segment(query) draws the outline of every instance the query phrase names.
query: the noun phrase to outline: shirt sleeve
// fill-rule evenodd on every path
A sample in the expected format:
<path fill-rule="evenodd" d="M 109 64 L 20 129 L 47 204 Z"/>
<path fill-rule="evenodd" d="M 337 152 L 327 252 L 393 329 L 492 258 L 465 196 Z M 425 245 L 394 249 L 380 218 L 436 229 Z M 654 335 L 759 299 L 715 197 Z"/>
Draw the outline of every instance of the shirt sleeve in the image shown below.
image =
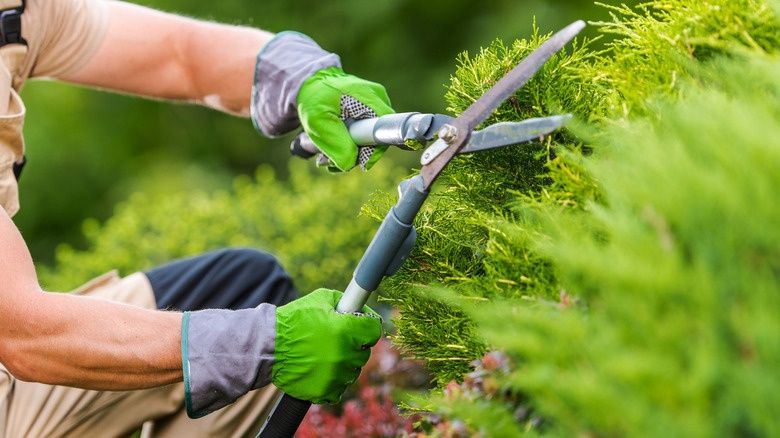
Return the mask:
<path fill-rule="evenodd" d="M 28 52 L 22 73 L 23 77 L 48 77 L 55 78 L 77 71 L 87 63 L 97 51 L 104 38 L 108 24 L 108 14 L 105 0 L 27 0 L 26 7 L 22 20 L 22 34 L 28 43 Z"/>

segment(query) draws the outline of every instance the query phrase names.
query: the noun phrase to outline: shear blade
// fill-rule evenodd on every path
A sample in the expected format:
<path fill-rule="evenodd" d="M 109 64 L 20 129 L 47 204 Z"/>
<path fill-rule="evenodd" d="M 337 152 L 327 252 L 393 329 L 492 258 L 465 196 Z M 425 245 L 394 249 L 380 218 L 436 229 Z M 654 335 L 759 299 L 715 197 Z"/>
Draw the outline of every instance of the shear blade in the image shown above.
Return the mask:
<path fill-rule="evenodd" d="M 573 117 L 569 114 L 538 118 L 529 119 L 519 122 L 503 122 L 495 124 L 481 130 L 473 132 L 467 145 L 462 148 L 458 153 L 463 154 L 475 152 L 512 145 L 523 143 L 542 137 L 558 129 L 566 124 Z"/>
<path fill-rule="evenodd" d="M 486 92 L 474 102 L 453 121 L 452 125 L 455 129 L 455 137 L 448 147 L 422 168 L 421 172 L 424 182 L 424 189 L 429 189 L 450 161 L 468 142 L 467 135 L 489 116 L 502 102 L 528 82 L 531 78 L 553 55 L 560 50 L 580 32 L 585 26 L 585 22 L 580 20 L 571 24 L 553 35 L 500 79 Z"/>

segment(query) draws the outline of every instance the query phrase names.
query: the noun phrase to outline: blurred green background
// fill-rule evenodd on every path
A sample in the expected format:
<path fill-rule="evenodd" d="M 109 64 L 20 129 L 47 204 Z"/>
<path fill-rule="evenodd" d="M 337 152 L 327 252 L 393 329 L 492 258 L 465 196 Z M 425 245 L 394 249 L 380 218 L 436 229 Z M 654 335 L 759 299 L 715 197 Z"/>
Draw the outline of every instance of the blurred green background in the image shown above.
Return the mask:
<path fill-rule="evenodd" d="M 261 162 L 273 166 L 280 178 L 286 178 L 289 137 L 270 141 L 257 135 L 248 121 L 194 106 L 178 105 L 98 92 L 45 81 L 30 81 L 21 92 L 28 108 L 25 136 L 29 162 L 21 182 L 22 211 L 15 218 L 37 262 L 52 263 L 56 246 L 64 242 L 77 248 L 84 244 L 80 226 L 86 218 L 107 219 L 119 201 L 138 191 L 165 193 L 191 189 L 208 190 L 229 187 L 234 175 L 251 174 Z M 313 0 L 224 0 L 218 3 L 177 0 L 146 0 L 140 4 L 206 19 L 264 28 L 273 31 L 292 29 L 307 33 L 327 49 L 340 54 L 346 71 L 385 84 L 397 111 L 445 112 L 442 95 L 458 53 L 477 50 L 497 37 L 507 41 L 530 34 L 534 15 L 541 32 L 550 32 L 578 18 L 596 20 L 608 18 L 607 10 L 588 1 L 502 0 L 478 2 L 467 0 L 399 0 L 322 2 Z M 412 157 L 395 150 L 385 161 L 413 164 Z"/>

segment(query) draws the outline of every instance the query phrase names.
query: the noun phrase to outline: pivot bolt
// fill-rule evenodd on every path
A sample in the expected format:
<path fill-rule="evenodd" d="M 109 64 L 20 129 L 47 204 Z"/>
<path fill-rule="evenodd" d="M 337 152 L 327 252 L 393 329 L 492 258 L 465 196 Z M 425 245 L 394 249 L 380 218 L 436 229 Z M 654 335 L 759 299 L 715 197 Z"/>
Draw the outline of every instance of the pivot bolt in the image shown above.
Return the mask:
<path fill-rule="evenodd" d="M 444 124 L 438 132 L 439 138 L 443 140 L 448 144 L 453 142 L 456 138 L 458 134 L 457 128 L 449 124 Z"/>

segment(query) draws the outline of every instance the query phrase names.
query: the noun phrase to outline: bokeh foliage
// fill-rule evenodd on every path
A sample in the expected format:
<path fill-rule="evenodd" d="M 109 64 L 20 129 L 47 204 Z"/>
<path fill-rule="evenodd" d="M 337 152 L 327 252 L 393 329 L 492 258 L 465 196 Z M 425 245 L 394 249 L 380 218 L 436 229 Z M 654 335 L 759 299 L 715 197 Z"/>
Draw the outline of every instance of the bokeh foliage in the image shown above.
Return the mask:
<path fill-rule="evenodd" d="M 350 280 L 352 271 L 369 241 L 375 226 L 368 218 L 358 217 L 361 205 L 365 203 L 372 191 L 392 189 L 392 181 L 388 167 L 380 167 L 368 174 L 355 173 L 336 178 L 318 178 L 307 163 L 295 161 L 290 167 L 290 179 L 281 183 L 269 166 L 260 167 L 254 178 L 238 177 L 230 190 L 208 191 L 182 191 L 175 193 L 137 193 L 118 206 L 113 216 L 103 224 L 93 220 L 84 223 L 84 232 L 90 248 L 83 252 L 66 245 L 60 247 L 57 253 L 57 269 L 39 269 L 41 281 L 48 290 L 70 290 L 88 279 L 110 270 L 117 269 L 124 275 L 180 258 L 227 246 L 260 248 L 273 252 L 290 273 L 298 289 L 304 293 L 319 287 L 343 288 Z"/>

